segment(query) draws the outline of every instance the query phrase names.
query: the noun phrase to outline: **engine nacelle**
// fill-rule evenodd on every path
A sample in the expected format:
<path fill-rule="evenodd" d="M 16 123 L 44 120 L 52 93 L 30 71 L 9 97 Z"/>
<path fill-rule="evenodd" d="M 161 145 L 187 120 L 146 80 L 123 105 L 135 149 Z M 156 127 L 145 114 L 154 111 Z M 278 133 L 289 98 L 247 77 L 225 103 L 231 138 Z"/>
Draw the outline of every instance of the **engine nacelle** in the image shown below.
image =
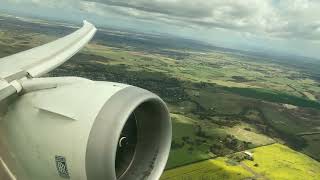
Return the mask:
<path fill-rule="evenodd" d="M 0 119 L 0 146 L 5 148 L 0 150 L 1 156 L 14 176 L 18 179 L 26 179 L 41 180 L 46 179 L 105 180 L 119 179 L 124 180 L 147 179 L 158 179 L 165 167 L 169 153 L 172 135 L 170 117 L 165 103 L 156 95 L 148 91 L 132 86 L 109 82 L 97 82 L 79 78 L 44 78 L 46 83 L 42 88 L 37 89 L 32 82 L 26 84 L 24 94 L 13 98 L 6 111 Z M 48 86 L 48 81 L 55 86 Z"/>

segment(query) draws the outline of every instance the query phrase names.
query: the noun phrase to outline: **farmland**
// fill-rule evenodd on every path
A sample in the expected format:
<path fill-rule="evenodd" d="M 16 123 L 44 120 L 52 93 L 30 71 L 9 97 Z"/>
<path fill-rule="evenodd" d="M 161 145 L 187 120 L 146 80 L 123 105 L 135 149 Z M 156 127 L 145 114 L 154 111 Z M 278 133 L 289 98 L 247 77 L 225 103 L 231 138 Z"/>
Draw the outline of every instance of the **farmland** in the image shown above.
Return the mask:
<path fill-rule="evenodd" d="M 300 133 L 320 132 L 320 77 L 315 68 L 320 69 L 320 63 L 312 60 L 312 66 L 304 66 L 309 61 L 291 66 L 288 60 L 279 60 L 239 51 L 224 49 L 212 46 L 204 45 L 189 40 L 168 38 L 157 35 L 138 34 L 131 32 L 121 32 L 112 30 L 100 29 L 91 43 L 69 61 L 47 76 L 78 76 L 100 81 L 111 81 L 130 84 L 152 91 L 162 97 L 168 105 L 170 110 L 173 128 L 173 140 L 167 168 L 184 172 L 185 167 L 201 166 L 199 172 L 209 177 L 221 179 L 242 179 L 253 175 L 240 166 L 231 166 L 226 163 L 229 154 L 254 148 L 259 166 L 257 173 L 273 178 L 273 174 L 268 174 L 272 169 L 264 159 L 258 157 L 270 157 L 269 151 L 282 154 L 284 162 L 293 161 L 297 169 L 309 168 L 311 172 L 320 172 L 317 163 L 301 153 L 305 154 L 316 160 L 320 160 L 319 134 L 301 136 Z M 75 29 L 66 26 L 47 24 L 36 22 L 27 22 L 11 18 L 4 18 L 0 25 L 0 58 L 8 55 L 40 45 L 67 34 Z M 282 170 L 290 176 L 293 166 Z M 169 170 L 164 174 L 164 179 L 175 171 Z M 250 162 L 244 161 L 247 167 L 254 168 Z M 287 167 L 288 165 L 277 162 L 279 166 Z M 264 146 L 274 143 L 279 143 L 271 146 Z M 287 157 L 283 152 L 289 153 Z M 214 158 L 213 160 L 202 161 Z"/>
<path fill-rule="evenodd" d="M 217 179 L 226 179 L 230 180 L 243 179 L 277 179 L 281 180 L 302 179 L 315 180 L 320 178 L 320 164 L 314 160 L 303 154 L 297 152 L 285 146 L 277 144 L 261 147 L 250 150 L 253 153 L 254 161 L 244 160 L 240 162 L 231 163 L 233 160 L 231 155 L 228 157 L 222 157 L 201 162 L 169 170 L 162 176 L 161 180 L 195 180 L 206 179 L 210 180 Z"/>

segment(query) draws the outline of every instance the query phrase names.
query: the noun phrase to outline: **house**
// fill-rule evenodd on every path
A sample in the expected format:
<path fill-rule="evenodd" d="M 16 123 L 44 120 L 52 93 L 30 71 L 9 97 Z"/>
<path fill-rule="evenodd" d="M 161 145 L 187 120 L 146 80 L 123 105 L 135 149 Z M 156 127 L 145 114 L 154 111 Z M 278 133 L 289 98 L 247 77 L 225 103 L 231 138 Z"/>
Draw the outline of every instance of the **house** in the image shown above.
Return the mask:
<path fill-rule="evenodd" d="M 252 153 L 248 151 L 245 151 L 243 152 L 245 156 L 245 159 L 253 161 L 254 160 L 253 155 Z"/>

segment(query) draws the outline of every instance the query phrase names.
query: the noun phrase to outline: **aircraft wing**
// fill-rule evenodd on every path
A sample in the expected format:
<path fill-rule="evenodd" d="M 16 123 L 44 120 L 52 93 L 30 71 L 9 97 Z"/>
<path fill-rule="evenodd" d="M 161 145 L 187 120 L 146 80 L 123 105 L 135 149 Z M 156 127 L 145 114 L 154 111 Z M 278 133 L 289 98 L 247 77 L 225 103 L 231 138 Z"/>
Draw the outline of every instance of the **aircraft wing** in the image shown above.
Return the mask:
<path fill-rule="evenodd" d="M 70 58 L 80 50 L 84 46 L 89 42 L 96 32 L 96 28 L 90 22 L 84 21 L 83 27 L 73 33 L 69 35 L 47 44 L 16 54 L 0 59 L 0 80 L 2 79 L 9 82 L 22 78 L 26 76 L 33 77 L 39 77 L 49 72 L 62 64 Z"/>
<path fill-rule="evenodd" d="M 133 86 L 111 82 L 94 81 L 77 77 L 52 77 L 38 78 L 42 75 L 54 69 L 66 61 L 83 47 L 95 34 L 96 28 L 88 22 L 84 22 L 84 26 L 71 34 L 48 44 L 33 49 L 0 59 L 0 180 L 3 176 L 13 180 L 17 179 L 30 180 L 37 179 L 60 180 L 68 179 L 72 180 L 85 179 L 89 180 L 106 179 L 110 180 L 123 179 L 145 179 L 154 180 L 159 179 L 166 165 L 168 158 L 171 144 L 172 130 L 170 115 L 166 105 L 160 97 L 146 90 Z"/>

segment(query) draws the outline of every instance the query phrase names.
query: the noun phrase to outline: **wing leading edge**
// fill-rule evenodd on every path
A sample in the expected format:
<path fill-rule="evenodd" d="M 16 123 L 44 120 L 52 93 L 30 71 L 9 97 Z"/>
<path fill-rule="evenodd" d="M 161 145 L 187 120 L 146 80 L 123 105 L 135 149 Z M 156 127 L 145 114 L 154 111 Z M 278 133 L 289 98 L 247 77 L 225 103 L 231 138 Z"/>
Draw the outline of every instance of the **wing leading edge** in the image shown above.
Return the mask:
<path fill-rule="evenodd" d="M 19 53 L 6 57 L 0 59 L 0 78 L 8 82 L 20 79 L 26 76 L 35 77 L 39 77 L 49 72 L 59 66 L 65 62 L 84 47 L 92 38 L 95 34 L 96 30 L 95 26 L 88 22 L 84 21 L 83 27 L 69 35 L 47 44 Z"/>

